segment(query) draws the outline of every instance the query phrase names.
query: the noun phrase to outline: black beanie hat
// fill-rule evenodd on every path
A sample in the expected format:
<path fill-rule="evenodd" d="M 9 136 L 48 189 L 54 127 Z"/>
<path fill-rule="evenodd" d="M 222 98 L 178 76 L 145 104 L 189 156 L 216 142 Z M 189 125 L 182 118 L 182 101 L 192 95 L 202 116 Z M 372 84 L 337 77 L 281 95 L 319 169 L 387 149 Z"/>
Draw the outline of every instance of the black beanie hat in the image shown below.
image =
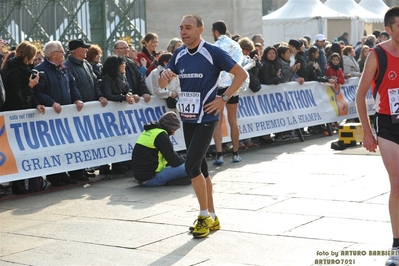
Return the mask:
<path fill-rule="evenodd" d="M 388 39 L 390 39 L 390 35 L 385 31 L 384 31 L 380 33 L 380 37 L 381 35 L 385 35 Z"/>
<path fill-rule="evenodd" d="M 295 39 L 290 39 L 288 44 L 293 46 L 294 47 L 298 50 L 300 50 L 300 49 L 302 45 L 300 41 Z"/>
<path fill-rule="evenodd" d="M 80 47 L 85 48 L 90 48 L 91 44 L 86 43 L 81 39 L 74 39 L 76 40 L 72 40 L 68 43 L 68 47 L 69 51 L 72 51 Z"/>
<path fill-rule="evenodd" d="M 174 130 L 176 130 L 180 128 L 180 121 L 177 116 L 175 112 L 171 111 L 167 112 L 163 115 L 162 115 L 158 121 L 161 126 L 170 133 Z"/>

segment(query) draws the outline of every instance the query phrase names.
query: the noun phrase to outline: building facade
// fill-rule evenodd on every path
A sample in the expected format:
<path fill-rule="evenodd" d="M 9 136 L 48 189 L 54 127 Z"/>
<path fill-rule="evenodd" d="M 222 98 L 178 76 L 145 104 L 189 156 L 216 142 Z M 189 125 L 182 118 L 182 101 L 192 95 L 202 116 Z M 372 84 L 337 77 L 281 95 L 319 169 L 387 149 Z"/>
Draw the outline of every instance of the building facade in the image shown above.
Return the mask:
<path fill-rule="evenodd" d="M 211 31 L 211 27 L 212 23 L 221 20 L 225 21 L 228 27 L 228 31 L 233 35 L 234 34 L 251 38 L 255 34 L 262 34 L 262 0 L 200 0 L 186 0 L 182 1 L 176 0 L 161 1 L 157 0 L 146 0 L 146 18 L 147 32 L 153 32 L 159 34 L 159 49 L 165 49 L 170 39 L 174 37 L 180 38 L 179 27 L 183 15 L 194 13 L 200 15 L 204 21 L 205 27 L 203 37 L 206 41 L 214 42 Z"/>

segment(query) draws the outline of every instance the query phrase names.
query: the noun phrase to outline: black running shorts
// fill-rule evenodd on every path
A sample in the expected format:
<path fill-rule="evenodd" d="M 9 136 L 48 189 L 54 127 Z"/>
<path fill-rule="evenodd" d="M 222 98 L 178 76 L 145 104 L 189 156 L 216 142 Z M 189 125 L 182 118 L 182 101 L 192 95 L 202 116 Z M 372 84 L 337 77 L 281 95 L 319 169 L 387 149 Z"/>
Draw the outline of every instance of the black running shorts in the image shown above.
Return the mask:
<path fill-rule="evenodd" d="M 377 136 L 388 140 L 393 142 L 397 144 L 399 144 L 399 123 L 392 123 L 391 118 L 391 116 L 377 113 L 375 115 L 375 121 L 374 126 Z"/>

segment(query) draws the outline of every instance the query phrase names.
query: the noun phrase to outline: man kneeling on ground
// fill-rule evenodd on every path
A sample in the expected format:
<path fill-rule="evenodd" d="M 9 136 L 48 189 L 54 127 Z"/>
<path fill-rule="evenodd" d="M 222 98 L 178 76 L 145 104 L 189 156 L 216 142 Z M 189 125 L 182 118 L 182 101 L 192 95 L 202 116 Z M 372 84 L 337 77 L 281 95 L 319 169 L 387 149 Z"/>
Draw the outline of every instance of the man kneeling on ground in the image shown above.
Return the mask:
<path fill-rule="evenodd" d="M 184 160 L 174 151 L 173 146 L 170 140 L 169 136 L 174 134 L 180 127 L 180 121 L 177 116 L 173 111 L 171 111 L 166 113 L 157 121 L 151 123 L 144 126 L 144 131 L 137 140 L 132 155 L 133 172 L 135 179 L 139 182 L 140 186 L 149 187 L 162 186 L 170 183 L 176 182 L 177 179 L 181 181 L 175 184 L 190 184 L 191 182 L 186 173 Z"/>

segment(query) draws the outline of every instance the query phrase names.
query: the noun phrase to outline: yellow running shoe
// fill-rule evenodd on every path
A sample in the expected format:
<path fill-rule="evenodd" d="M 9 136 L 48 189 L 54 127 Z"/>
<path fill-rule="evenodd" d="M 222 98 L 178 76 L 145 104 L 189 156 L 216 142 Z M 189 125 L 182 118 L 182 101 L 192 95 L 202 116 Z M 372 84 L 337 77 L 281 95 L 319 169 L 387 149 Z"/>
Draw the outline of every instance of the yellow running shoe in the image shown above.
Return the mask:
<path fill-rule="evenodd" d="M 219 230 L 221 228 L 219 220 L 217 216 L 216 217 L 213 223 L 209 228 L 210 232 L 211 231 Z M 194 233 L 193 232 L 195 228 L 194 226 L 190 226 L 189 229 L 190 233 Z M 194 223 L 198 221 L 196 220 L 195 220 Z"/>
<path fill-rule="evenodd" d="M 193 235 L 195 238 L 199 238 L 206 237 L 210 232 L 209 228 L 214 222 L 212 216 L 204 217 L 206 216 L 200 216 L 199 214 L 196 225 L 194 226 L 194 230 L 192 231 Z"/>
<path fill-rule="evenodd" d="M 209 228 L 210 232 L 211 231 L 219 230 L 221 228 L 218 217 L 216 216 L 214 221 L 213 223 Z"/>

